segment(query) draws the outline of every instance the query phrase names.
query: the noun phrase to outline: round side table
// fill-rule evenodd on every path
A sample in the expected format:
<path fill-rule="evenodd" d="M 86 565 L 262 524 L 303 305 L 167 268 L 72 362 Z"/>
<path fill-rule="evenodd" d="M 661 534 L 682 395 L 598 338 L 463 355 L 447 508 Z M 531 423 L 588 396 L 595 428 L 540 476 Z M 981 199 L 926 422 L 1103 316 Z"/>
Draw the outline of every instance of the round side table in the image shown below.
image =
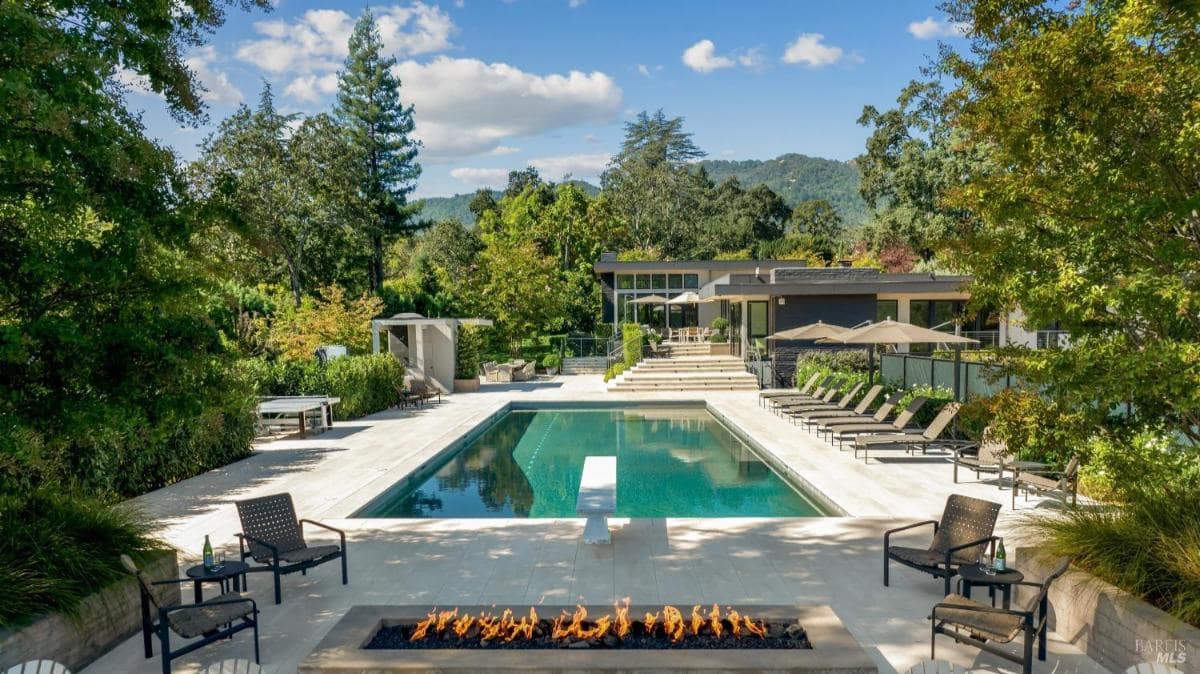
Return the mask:
<path fill-rule="evenodd" d="M 184 573 L 193 580 L 194 598 L 196 603 L 201 603 L 203 599 L 202 584 L 207 583 L 219 583 L 222 593 L 228 592 L 231 581 L 233 591 L 238 592 L 245 586 L 246 575 L 250 568 L 245 562 L 227 560 L 219 568 L 212 570 L 206 570 L 202 564 L 191 567 Z"/>
<path fill-rule="evenodd" d="M 987 586 L 994 607 L 995 589 L 1000 589 L 1002 596 L 1002 608 L 1010 609 L 1012 588 L 1013 584 L 1021 582 L 1024 578 L 1023 573 L 1016 569 L 1011 568 L 989 575 L 984 567 L 978 564 L 960 567 L 959 573 L 963 597 L 971 598 L 971 590 L 973 586 Z"/>

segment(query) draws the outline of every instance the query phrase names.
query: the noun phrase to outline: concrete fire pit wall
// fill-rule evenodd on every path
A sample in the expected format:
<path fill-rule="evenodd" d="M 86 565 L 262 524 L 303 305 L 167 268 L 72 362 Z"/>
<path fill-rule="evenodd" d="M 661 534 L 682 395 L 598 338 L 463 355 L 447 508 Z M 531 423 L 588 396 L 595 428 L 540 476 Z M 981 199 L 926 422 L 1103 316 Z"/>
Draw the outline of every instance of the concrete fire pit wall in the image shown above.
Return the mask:
<path fill-rule="evenodd" d="M 1109 671 L 1120 672 L 1144 663 L 1164 664 L 1187 674 L 1200 673 L 1200 630 L 1084 571 L 1071 569 L 1051 586 L 1049 596 L 1056 632 Z M 1054 559 L 1031 548 L 1020 548 L 1015 551 L 1016 566 L 1024 572 L 1028 580 L 1040 580 L 1052 571 Z M 1018 599 L 1026 599 L 1025 587 Z"/>
<path fill-rule="evenodd" d="M 422 620 L 434 607 L 426 606 L 353 606 L 299 667 L 299 674 L 344 674 L 367 672 L 378 674 L 432 672 L 443 674 L 534 672 L 622 672 L 725 672 L 748 671 L 763 673 L 878 674 L 875 664 L 828 606 L 740 606 L 733 607 L 758 619 L 792 622 L 798 620 L 806 631 L 813 649 L 744 650 L 552 649 L 501 650 L 497 649 L 438 649 L 366 650 L 362 648 L 383 625 Z M 556 616 L 562 608 L 573 612 L 574 607 L 538 606 L 539 615 Z M 612 613 L 612 606 L 588 606 L 589 615 Z M 662 607 L 634 606 L 629 613 L 636 616 Z M 479 607 L 459 607 L 463 612 L 494 611 L 493 606 Z M 512 606 L 515 612 L 521 613 L 521 607 Z"/>
<path fill-rule="evenodd" d="M 140 595 L 135 578 L 130 577 L 102 589 L 86 598 L 80 606 L 76 617 L 55 613 L 47 614 L 13 630 L 0 630 L 0 672 L 29 660 L 48 659 L 56 660 L 74 671 L 78 671 L 121 642 L 141 630 Z M 158 580 L 178 577 L 177 553 L 172 550 L 163 554 L 144 566 L 144 570 L 151 579 Z M 158 586 L 157 597 L 164 606 L 181 603 L 180 585 Z"/>

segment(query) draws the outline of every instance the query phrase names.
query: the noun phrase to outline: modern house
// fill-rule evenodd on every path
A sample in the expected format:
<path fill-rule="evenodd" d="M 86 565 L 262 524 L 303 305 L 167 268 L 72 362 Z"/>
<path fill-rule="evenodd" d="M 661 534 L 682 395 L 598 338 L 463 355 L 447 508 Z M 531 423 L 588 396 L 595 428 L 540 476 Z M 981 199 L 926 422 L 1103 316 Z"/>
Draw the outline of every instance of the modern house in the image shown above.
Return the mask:
<path fill-rule="evenodd" d="M 465 325 L 492 326 L 492 320 L 479 318 L 429 318 L 413 313 L 401 313 L 388 318 L 376 319 L 371 322 L 373 353 L 387 352 L 405 365 L 405 379 L 422 382 L 444 393 L 452 392 L 456 365 L 457 341 L 460 327 Z"/>

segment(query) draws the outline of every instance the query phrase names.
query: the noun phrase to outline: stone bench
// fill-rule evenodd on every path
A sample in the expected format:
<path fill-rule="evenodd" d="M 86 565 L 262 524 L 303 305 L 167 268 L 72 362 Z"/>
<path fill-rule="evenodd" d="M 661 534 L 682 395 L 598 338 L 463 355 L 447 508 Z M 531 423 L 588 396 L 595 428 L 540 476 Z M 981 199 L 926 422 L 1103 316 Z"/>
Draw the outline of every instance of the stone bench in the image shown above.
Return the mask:
<path fill-rule="evenodd" d="M 576 513 L 587 518 L 583 534 L 584 544 L 609 544 L 611 540 L 607 518 L 616 512 L 616 495 L 617 469 L 615 456 L 587 456 L 585 460 L 577 500 Z"/>

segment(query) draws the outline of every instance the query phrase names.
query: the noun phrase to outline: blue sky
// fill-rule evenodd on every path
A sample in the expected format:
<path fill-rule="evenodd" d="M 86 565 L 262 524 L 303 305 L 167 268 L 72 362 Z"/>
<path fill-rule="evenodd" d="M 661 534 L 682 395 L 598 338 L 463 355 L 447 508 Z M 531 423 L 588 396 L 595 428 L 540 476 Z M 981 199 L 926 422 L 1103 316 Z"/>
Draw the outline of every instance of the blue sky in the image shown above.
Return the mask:
<path fill-rule="evenodd" d="M 507 170 L 533 164 L 552 180 L 567 174 L 594 181 L 622 138 L 622 124 L 638 111 L 663 108 L 668 115 L 684 117 L 698 144 L 714 159 L 766 159 L 788 152 L 849 160 L 861 152 L 867 131 L 854 123 L 865 103 L 886 107 L 937 51 L 938 40 L 955 44 L 960 38 L 932 1 L 740 1 L 639 2 L 619 0 L 450 0 L 374 5 L 386 46 L 398 58 L 403 100 L 416 104 L 417 134 L 424 144 L 417 196 L 441 196 L 502 184 Z M 330 109 L 350 27 L 367 3 L 353 5 L 325 0 L 281 0 L 272 12 L 229 12 L 226 24 L 188 60 L 208 90 L 210 125 L 198 129 L 178 128 L 153 95 L 139 92 L 133 77 L 129 104 L 144 111 L 149 131 L 188 160 L 197 157 L 197 144 L 241 102 L 253 104 L 265 79 L 275 88 L 280 106 L 289 112 L 312 113 Z"/>

